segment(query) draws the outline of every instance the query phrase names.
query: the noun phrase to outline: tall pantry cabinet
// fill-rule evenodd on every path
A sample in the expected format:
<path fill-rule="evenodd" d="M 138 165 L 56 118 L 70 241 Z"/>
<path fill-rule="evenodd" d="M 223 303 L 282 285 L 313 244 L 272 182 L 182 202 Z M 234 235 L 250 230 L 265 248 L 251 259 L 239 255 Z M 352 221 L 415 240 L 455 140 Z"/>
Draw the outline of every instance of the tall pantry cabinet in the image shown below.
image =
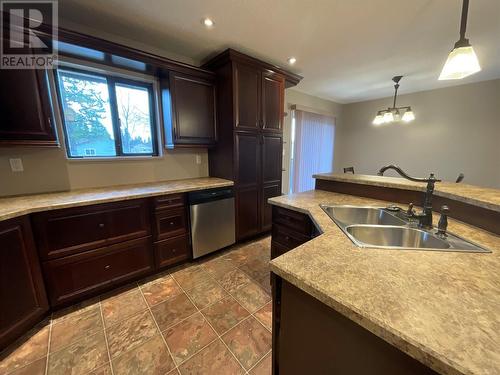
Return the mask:
<path fill-rule="evenodd" d="M 267 202 L 268 198 L 281 195 L 283 133 L 284 97 L 284 88 L 296 85 L 302 77 L 233 50 L 228 49 L 205 64 L 204 68 L 212 70 L 216 73 L 217 89 L 219 139 L 216 147 L 209 150 L 209 162 L 210 176 L 232 179 L 235 183 L 236 207 L 236 231 L 238 241 L 271 230 L 271 207 Z"/>

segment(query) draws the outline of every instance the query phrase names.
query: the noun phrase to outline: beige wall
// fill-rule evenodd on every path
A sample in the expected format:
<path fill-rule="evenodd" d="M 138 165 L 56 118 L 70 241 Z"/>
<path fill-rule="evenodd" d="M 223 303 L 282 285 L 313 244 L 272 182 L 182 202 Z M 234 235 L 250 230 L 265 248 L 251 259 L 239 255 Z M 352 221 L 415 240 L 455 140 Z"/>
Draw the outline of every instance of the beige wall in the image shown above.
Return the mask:
<path fill-rule="evenodd" d="M 287 89 L 285 92 L 285 111 L 289 115 L 285 117 L 284 124 L 284 132 L 283 136 L 284 146 L 283 160 L 282 187 L 282 191 L 284 194 L 288 194 L 289 188 L 289 175 L 290 153 L 291 120 L 290 109 L 290 105 L 294 104 L 310 108 L 310 109 L 328 113 L 334 115 L 336 122 L 336 126 L 341 122 L 342 110 L 342 105 L 334 102 L 309 95 L 303 93 L 292 89 Z"/>
<path fill-rule="evenodd" d="M 393 163 L 399 165 L 411 175 L 423 177 L 434 171 L 439 178 L 454 181 L 461 171 L 465 174 L 465 183 L 500 188 L 500 79 L 447 88 L 420 92 L 398 96 L 398 105 L 411 105 L 417 119 L 409 124 L 393 124 L 377 127 L 371 124 L 377 111 L 391 104 L 391 98 L 382 99 L 344 105 L 343 112 L 343 122 L 337 129 L 337 143 L 335 169 L 340 172 L 343 166 L 354 166 L 357 173 L 375 174 L 381 166 Z"/>

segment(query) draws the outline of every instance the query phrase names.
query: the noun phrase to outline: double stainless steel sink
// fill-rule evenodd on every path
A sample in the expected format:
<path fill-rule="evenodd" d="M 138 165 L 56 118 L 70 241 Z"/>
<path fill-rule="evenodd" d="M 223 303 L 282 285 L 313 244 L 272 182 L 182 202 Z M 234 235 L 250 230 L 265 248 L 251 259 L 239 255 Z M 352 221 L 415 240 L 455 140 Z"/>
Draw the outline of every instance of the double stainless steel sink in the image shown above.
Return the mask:
<path fill-rule="evenodd" d="M 391 212 L 385 208 L 373 207 L 365 207 L 341 205 L 321 205 L 321 207 L 349 238 L 359 247 L 381 249 L 410 249 L 444 251 L 471 252 L 491 252 L 491 251 L 451 233 L 447 233 L 447 237 L 440 237 L 435 234 L 435 230 L 429 230 L 417 228 L 401 214 Z"/>

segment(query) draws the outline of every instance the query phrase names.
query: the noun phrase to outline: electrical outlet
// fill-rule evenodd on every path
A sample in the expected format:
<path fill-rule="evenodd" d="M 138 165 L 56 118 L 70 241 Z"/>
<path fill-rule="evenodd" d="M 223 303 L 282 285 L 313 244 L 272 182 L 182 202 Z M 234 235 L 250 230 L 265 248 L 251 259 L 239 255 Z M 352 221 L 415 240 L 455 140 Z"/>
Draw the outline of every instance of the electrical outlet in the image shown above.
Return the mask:
<path fill-rule="evenodd" d="M 202 163 L 201 156 L 202 155 L 197 154 L 196 157 L 196 164 L 199 165 Z"/>
<path fill-rule="evenodd" d="M 14 158 L 16 159 L 9 159 L 10 164 L 12 172 L 23 172 L 24 170 L 22 159 L 18 158 Z"/>

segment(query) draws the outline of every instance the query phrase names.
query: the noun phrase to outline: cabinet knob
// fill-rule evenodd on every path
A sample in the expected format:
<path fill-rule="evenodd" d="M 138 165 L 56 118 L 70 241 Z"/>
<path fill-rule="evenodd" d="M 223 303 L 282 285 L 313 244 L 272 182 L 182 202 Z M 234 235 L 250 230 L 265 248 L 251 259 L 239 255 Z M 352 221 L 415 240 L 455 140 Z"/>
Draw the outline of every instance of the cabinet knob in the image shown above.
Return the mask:
<path fill-rule="evenodd" d="M 106 270 L 108 270 L 112 267 L 110 265 L 106 265 L 104 268 Z"/>
<path fill-rule="evenodd" d="M 99 225 L 100 228 L 104 228 L 105 226 L 105 224 L 101 223 Z"/>
<path fill-rule="evenodd" d="M 285 236 L 286 241 L 289 241 L 290 239 L 290 237 L 289 236 Z"/>
<path fill-rule="evenodd" d="M 172 253 L 176 253 L 177 250 L 174 248 L 173 250 L 172 248 Z"/>
<path fill-rule="evenodd" d="M 172 221 L 168 224 L 173 225 L 174 225 L 174 222 Z"/>

